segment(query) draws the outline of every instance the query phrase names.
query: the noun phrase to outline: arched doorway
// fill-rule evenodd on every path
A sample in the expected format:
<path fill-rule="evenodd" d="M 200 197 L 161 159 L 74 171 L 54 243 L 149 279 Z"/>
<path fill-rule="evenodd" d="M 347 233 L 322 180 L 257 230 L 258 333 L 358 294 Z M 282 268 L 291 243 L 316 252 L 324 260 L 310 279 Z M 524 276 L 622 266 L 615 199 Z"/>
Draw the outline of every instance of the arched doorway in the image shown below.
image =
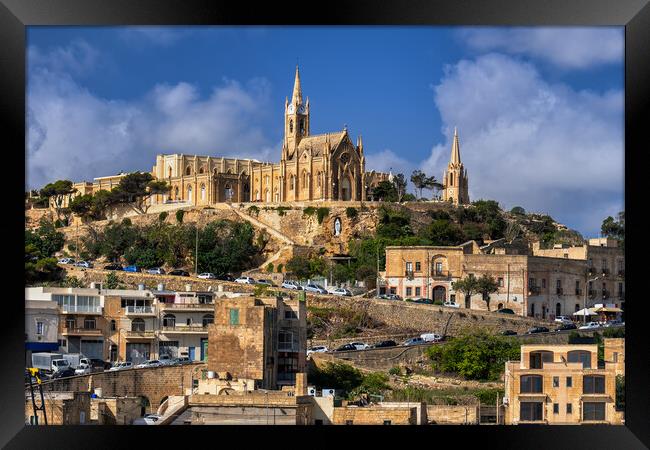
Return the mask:
<path fill-rule="evenodd" d="M 446 291 L 445 287 L 441 286 L 435 286 L 433 290 L 433 298 L 434 302 L 442 302 L 444 303 L 446 299 Z"/>
<path fill-rule="evenodd" d="M 229 202 L 230 201 L 232 200 L 233 193 L 231 185 L 228 182 L 225 186 L 224 192 L 224 196 L 225 200 Z"/>
<path fill-rule="evenodd" d="M 533 302 L 531 305 L 531 310 L 530 315 L 531 317 L 535 317 L 535 305 Z"/>
<path fill-rule="evenodd" d="M 271 194 L 268 188 L 265 191 L 265 202 L 270 203 L 271 201 Z"/>
<path fill-rule="evenodd" d="M 561 314 L 561 304 L 558 302 L 556 305 L 556 310 L 555 314 L 556 316 L 560 316 Z"/>
<path fill-rule="evenodd" d="M 542 305 L 542 318 L 545 319 L 546 317 L 546 315 L 547 309 L 545 305 Z"/>
<path fill-rule="evenodd" d="M 249 184 L 244 184 L 243 187 L 243 201 L 246 202 L 250 201 L 250 189 Z"/>
<path fill-rule="evenodd" d="M 344 177 L 341 182 L 341 200 L 346 201 L 352 200 L 351 199 L 351 185 L 350 181 L 348 177 Z"/>

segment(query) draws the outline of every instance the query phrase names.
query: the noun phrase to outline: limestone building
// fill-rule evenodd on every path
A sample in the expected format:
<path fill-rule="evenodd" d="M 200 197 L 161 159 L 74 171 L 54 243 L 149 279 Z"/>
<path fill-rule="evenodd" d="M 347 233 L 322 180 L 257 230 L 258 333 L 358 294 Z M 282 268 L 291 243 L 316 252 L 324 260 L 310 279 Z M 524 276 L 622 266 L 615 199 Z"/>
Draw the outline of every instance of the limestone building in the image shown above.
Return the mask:
<path fill-rule="evenodd" d="M 459 140 L 457 130 L 455 127 L 450 160 L 447 169 L 443 176 L 443 185 L 442 200 L 451 202 L 456 205 L 470 203 L 468 191 L 468 178 L 467 171 L 461 161 Z"/>

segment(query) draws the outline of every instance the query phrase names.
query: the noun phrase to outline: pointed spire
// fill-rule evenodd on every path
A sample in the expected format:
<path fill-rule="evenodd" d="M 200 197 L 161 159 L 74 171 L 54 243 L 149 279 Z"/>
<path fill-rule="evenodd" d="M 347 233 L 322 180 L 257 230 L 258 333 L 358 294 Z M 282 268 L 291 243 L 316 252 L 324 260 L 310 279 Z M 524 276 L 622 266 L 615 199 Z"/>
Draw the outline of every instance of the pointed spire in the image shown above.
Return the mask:
<path fill-rule="evenodd" d="M 459 141 L 458 136 L 457 129 L 455 126 L 454 133 L 453 142 L 452 146 L 450 164 L 453 165 L 460 165 L 461 163 L 459 145 Z"/>
<path fill-rule="evenodd" d="M 302 104 L 302 95 L 300 79 L 299 70 L 298 65 L 296 65 L 296 69 L 294 86 L 292 98 L 292 104 L 296 105 L 301 104 Z"/>

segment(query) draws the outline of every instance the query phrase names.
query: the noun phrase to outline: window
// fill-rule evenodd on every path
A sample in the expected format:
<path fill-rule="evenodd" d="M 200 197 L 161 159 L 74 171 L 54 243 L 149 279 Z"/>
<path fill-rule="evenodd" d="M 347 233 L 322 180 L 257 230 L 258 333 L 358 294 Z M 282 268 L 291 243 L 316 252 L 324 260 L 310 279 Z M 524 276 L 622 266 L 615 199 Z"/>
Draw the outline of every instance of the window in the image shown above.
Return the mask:
<path fill-rule="evenodd" d="M 436 262 L 435 265 L 435 271 L 436 275 L 441 275 L 442 273 L 442 262 Z"/>
<path fill-rule="evenodd" d="M 110 330 L 112 331 L 116 331 L 116 322 L 115 320 L 111 320 L 110 325 Z"/>
<path fill-rule="evenodd" d="M 74 318 L 67 318 L 66 321 L 66 328 L 71 329 L 75 328 L 76 326 L 76 322 Z"/>
<path fill-rule="evenodd" d="M 557 279 L 556 282 L 556 286 L 557 288 L 561 288 L 562 286 L 562 284 L 561 279 Z"/>
<path fill-rule="evenodd" d="M 559 414 L 559 405 L 558 403 L 554 403 L 553 406 L 553 413 L 555 414 Z"/>
<path fill-rule="evenodd" d="M 410 287 L 406 287 L 406 296 L 411 296 L 412 294 L 412 288 Z"/>
<path fill-rule="evenodd" d="M 543 420 L 542 407 L 542 402 L 520 402 L 520 421 L 539 421 Z"/>
<path fill-rule="evenodd" d="M 57 342 L 59 347 L 65 347 L 67 346 L 67 342 L 66 339 L 59 339 Z"/>
<path fill-rule="evenodd" d="M 185 175 L 187 175 L 187 176 L 191 175 L 191 167 L 189 166 L 186 167 Z"/>
<path fill-rule="evenodd" d="M 391 425 L 391 420 L 384 420 L 383 423 L 383 425 Z"/>
<path fill-rule="evenodd" d="M 96 320 L 93 318 L 85 318 L 84 321 L 84 329 L 95 329 L 96 327 Z"/>
<path fill-rule="evenodd" d="M 136 332 L 144 332 L 145 330 L 145 324 L 144 320 L 140 318 L 137 318 L 132 320 L 131 325 L 131 331 Z"/>
<path fill-rule="evenodd" d="M 532 287 L 536 286 L 536 279 L 534 278 L 529 278 L 529 286 Z"/>
<path fill-rule="evenodd" d="M 613 362 L 616 363 L 618 362 L 618 352 L 614 352 L 613 355 Z"/>
<path fill-rule="evenodd" d="M 36 324 L 36 331 L 37 335 L 42 335 L 44 332 L 44 323 L 39 321 Z"/>
<path fill-rule="evenodd" d="M 568 387 L 572 387 L 572 376 L 571 378 L 570 376 L 566 378 L 566 386 Z"/>
<path fill-rule="evenodd" d="M 542 364 L 545 362 L 553 362 L 553 353 L 549 351 L 536 351 L 530 353 L 530 369 L 539 369 L 543 368 Z"/>
<path fill-rule="evenodd" d="M 295 311 L 291 310 L 285 310 L 284 317 L 286 319 L 297 319 L 297 315 Z"/>
<path fill-rule="evenodd" d="M 406 262 L 406 272 L 413 272 L 413 266 L 412 262 Z"/>
<path fill-rule="evenodd" d="M 605 376 L 599 375 L 587 375 L 583 377 L 583 394 L 592 394 L 605 393 Z"/>
<path fill-rule="evenodd" d="M 520 378 L 520 393 L 542 393 L 542 385 L 543 377 L 540 375 L 522 375 Z"/>
<path fill-rule="evenodd" d="M 203 316 L 202 321 L 202 325 L 203 327 L 207 327 L 210 324 L 214 323 L 214 318 L 213 314 L 207 314 Z"/>
<path fill-rule="evenodd" d="M 293 120 L 290 120 L 289 125 L 289 132 L 292 133 L 293 131 Z"/>
<path fill-rule="evenodd" d="M 174 327 L 175 325 L 175 316 L 172 314 L 165 314 L 163 317 L 163 326 L 166 327 Z"/>
<path fill-rule="evenodd" d="M 420 263 L 419 261 L 415 263 L 415 270 L 418 272 L 422 271 L 421 270 L 421 261 Z"/>
<path fill-rule="evenodd" d="M 201 187 L 201 200 L 205 200 L 206 194 L 206 189 L 204 184 L 202 184 Z"/>
<path fill-rule="evenodd" d="M 421 289 L 420 287 L 416 287 L 415 290 L 415 296 L 420 296 L 421 294 Z"/>
<path fill-rule="evenodd" d="M 573 404 L 569 403 L 567 404 L 566 405 L 566 413 L 568 414 L 572 414 L 572 405 Z"/>
<path fill-rule="evenodd" d="M 554 376 L 553 379 L 553 387 L 555 388 L 559 387 L 559 378 L 558 376 Z"/>
<path fill-rule="evenodd" d="M 591 368 L 591 352 L 582 350 L 574 350 L 567 353 L 568 358 L 567 359 L 569 363 L 582 362 L 583 364 L 583 368 Z"/>
<path fill-rule="evenodd" d="M 544 277 L 542 280 L 542 288 L 546 288 L 546 280 Z"/>
<path fill-rule="evenodd" d="M 353 425 L 353 420 L 346 420 L 345 423 L 345 425 Z"/>
<path fill-rule="evenodd" d="M 583 402 L 583 420 L 593 420 L 591 421 L 600 420 L 605 420 L 605 402 Z"/>
<path fill-rule="evenodd" d="M 504 279 L 501 277 L 499 277 L 497 281 L 498 281 L 498 285 L 499 287 L 503 287 L 504 285 Z"/>
<path fill-rule="evenodd" d="M 234 309 L 229 309 L 229 321 L 230 325 L 239 325 L 239 309 L 232 308 Z"/>

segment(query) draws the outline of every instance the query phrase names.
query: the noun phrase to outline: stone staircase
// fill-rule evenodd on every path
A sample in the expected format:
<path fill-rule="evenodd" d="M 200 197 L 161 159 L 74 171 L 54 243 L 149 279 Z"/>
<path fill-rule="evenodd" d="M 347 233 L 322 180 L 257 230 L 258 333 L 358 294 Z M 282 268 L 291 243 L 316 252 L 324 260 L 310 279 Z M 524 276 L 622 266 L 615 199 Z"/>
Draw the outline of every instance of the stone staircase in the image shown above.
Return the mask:
<path fill-rule="evenodd" d="M 296 242 L 285 234 L 274 228 L 264 223 L 245 212 L 240 210 L 232 205 L 229 205 L 230 209 L 236 213 L 240 217 L 245 220 L 249 222 L 254 226 L 258 228 L 262 229 L 266 231 L 272 236 L 286 244 L 295 246 L 298 245 Z"/>

